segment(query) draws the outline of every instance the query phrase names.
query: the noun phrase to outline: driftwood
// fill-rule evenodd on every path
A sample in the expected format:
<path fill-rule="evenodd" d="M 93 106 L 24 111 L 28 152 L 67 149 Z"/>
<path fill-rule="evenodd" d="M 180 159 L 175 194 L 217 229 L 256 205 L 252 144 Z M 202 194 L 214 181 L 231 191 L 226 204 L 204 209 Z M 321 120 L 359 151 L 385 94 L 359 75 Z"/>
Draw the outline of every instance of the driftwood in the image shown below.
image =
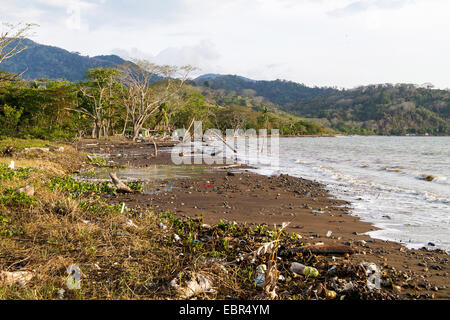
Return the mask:
<path fill-rule="evenodd" d="M 126 185 L 117 177 L 116 173 L 112 172 L 109 173 L 111 174 L 109 174 L 111 178 L 113 183 L 118 191 L 126 193 L 132 193 L 134 192 L 131 188 Z"/>
<path fill-rule="evenodd" d="M 341 244 L 318 244 L 314 245 L 306 245 L 299 248 L 298 247 L 299 252 L 306 253 L 306 252 L 310 252 L 314 254 L 352 254 L 355 252 L 354 251 L 350 246 Z"/>
<path fill-rule="evenodd" d="M 152 137 L 152 141 L 154 146 L 155 151 L 154 156 L 157 157 L 158 153 L 157 145 L 154 139 Z"/>
<path fill-rule="evenodd" d="M 281 250 L 280 256 L 294 256 L 298 253 L 308 253 L 326 255 L 339 255 L 352 254 L 354 253 L 354 249 L 347 245 L 339 244 L 318 244 L 314 245 L 306 245 L 296 248 L 292 248 L 285 250 Z"/>

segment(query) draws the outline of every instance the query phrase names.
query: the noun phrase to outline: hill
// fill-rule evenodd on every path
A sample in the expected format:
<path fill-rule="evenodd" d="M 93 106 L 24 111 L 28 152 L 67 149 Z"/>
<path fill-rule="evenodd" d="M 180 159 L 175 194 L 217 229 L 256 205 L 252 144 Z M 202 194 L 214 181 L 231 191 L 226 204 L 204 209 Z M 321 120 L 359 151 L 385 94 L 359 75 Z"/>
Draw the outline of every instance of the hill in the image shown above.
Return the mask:
<path fill-rule="evenodd" d="M 82 56 L 78 53 L 65 50 L 57 47 L 39 44 L 26 38 L 23 43 L 29 48 L 0 64 L 0 70 L 6 71 L 12 73 L 23 73 L 22 77 L 26 79 L 39 79 L 43 78 L 52 79 L 62 79 L 74 82 L 82 81 L 87 70 L 92 68 L 96 68 L 100 67 L 105 68 L 117 67 L 127 61 L 115 55 L 104 55 L 92 57 L 86 56 Z"/>
<path fill-rule="evenodd" d="M 222 89 L 234 91 L 239 91 L 247 89 L 254 90 L 254 95 L 263 97 L 268 99 L 274 103 L 282 106 L 292 104 L 296 102 L 300 99 L 310 98 L 331 93 L 336 90 L 329 88 L 309 87 L 295 82 L 277 79 L 273 81 L 258 80 L 254 80 L 235 75 L 224 75 L 210 74 L 199 77 L 193 80 L 197 85 L 204 86 L 213 89 Z"/>
<path fill-rule="evenodd" d="M 394 135 L 417 134 L 450 135 L 450 91 L 425 88 L 410 84 L 381 84 L 355 88 L 351 90 L 340 90 L 328 95 L 298 100 L 296 104 L 285 107 L 286 111 L 309 118 L 316 118 L 321 119 L 320 124 L 333 128 L 341 132 L 355 134 L 373 134 Z"/>
<path fill-rule="evenodd" d="M 379 134 L 388 135 L 425 134 L 446 135 L 450 134 L 450 92 L 446 90 L 440 90 L 409 84 L 384 84 L 364 86 L 349 90 L 343 89 L 311 87 L 285 80 L 263 81 L 257 81 L 234 75 L 206 75 L 193 80 L 196 84 L 213 90 L 220 99 L 230 99 L 231 95 L 240 104 L 245 105 L 246 96 L 250 96 L 268 106 L 275 105 L 275 109 L 280 109 L 288 113 L 307 118 L 322 126 L 331 128 L 338 132 L 353 134 Z"/>

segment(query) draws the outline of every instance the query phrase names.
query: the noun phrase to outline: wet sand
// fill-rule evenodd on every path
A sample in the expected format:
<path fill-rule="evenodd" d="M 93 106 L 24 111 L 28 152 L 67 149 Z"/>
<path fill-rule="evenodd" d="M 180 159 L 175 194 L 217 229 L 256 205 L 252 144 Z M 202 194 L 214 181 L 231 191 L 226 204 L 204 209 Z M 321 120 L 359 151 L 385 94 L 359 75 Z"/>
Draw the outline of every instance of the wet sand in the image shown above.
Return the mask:
<path fill-rule="evenodd" d="M 377 229 L 370 224 L 360 221 L 358 217 L 352 216 L 349 204 L 330 195 L 322 184 L 304 179 L 282 175 L 274 177 L 268 177 L 252 173 L 245 169 L 212 169 L 193 177 L 156 181 L 155 188 L 162 191 L 149 194 L 124 194 L 113 196 L 108 200 L 114 202 L 125 201 L 128 207 L 141 208 L 152 208 L 157 212 L 171 211 L 180 216 L 202 216 L 205 223 L 212 224 L 225 220 L 249 224 L 279 225 L 284 222 L 290 222 L 288 231 L 300 234 L 304 244 L 321 242 L 348 244 L 357 252 L 349 257 L 350 261 L 359 262 L 366 261 L 375 263 L 383 269 L 397 270 L 405 273 L 405 279 L 413 278 L 405 284 L 401 294 L 408 298 L 408 293 L 418 292 L 422 298 L 450 299 L 449 263 L 448 254 L 442 250 L 430 251 L 425 249 L 409 250 L 398 243 L 373 239 L 361 233 Z M 171 165 L 170 154 L 166 152 L 171 143 L 159 144 L 159 152 L 157 158 L 150 155 L 154 153 L 152 143 L 121 143 L 101 142 L 95 146 L 87 146 L 85 141 L 78 148 L 93 153 L 109 153 L 115 165 L 139 168 L 162 164 Z M 327 237 L 328 231 L 332 231 L 331 236 Z"/>

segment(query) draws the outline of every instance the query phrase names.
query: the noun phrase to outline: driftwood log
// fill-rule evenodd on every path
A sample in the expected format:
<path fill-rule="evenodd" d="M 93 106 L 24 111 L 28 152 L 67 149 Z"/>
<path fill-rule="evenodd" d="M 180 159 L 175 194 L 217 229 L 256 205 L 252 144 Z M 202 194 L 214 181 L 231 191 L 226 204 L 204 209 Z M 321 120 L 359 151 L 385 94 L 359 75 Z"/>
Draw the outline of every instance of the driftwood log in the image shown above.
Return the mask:
<path fill-rule="evenodd" d="M 339 244 L 312 244 L 310 245 L 306 245 L 296 248 L 292 248 L 281 250 L 279 256 L 285 256 L 289 257 L 291 256 L 295 256 L 299 253 L 307 253 L 323 255 L 339 255 L 352 254 L 355 252 L 354 249 L 347 245 Z"/>
<path fill-rule="evenodd" d="M 109 174 L 111 178 L 113 183 L 117 190 L 118 191 L 126 193 L 133 193 L 134 191 L 120 180 L 114 172 L 110 172 L 110 174 Z"/>

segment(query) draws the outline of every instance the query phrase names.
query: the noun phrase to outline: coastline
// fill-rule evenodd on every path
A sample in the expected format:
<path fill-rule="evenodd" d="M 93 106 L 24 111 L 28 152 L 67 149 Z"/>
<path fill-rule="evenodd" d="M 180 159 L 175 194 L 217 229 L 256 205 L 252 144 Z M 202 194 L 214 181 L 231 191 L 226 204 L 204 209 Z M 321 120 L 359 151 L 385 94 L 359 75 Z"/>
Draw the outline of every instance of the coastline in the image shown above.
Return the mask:
<path fill-rule="evenodd" d="M 212 224 L 225 220 L 249 225 L 265 223 L 269 227 L 291 221 L 287 231 L 301 235 L 303 244 L 311 243 L 342 244 L 350 245 L 356 252 L 348 258 L 354 263 L 365 262 L 373 262 L 383 270 L 394 270 L 404 275 L 404 281 L 410 278 L 417 279 L 412 283 L 404 283 L 402 296 L 407 299 L 415 298 L 414 292 L 418 292 L 426 297 L 441 299 L 450 299 L 450 282 L 448 276 L 450 270 L 447 253 L 441 250 L 430 251 L 426 249 L 408 249 L 398 243 L 373 239 L 363 233 L 377 229 L 372 224 L 361 221 L 358 217 L 351 215 L 346 202 L 335 198 L 326 192 L 323 185 L 312 181 L 285 175 L 270 177 L 248 172 L 245 168 L 207 170 L 193 177 L 159 180 L 160 185 L 172 183 L 173 189 L 151 194 L 138 194 L 118 195 L 109 199 L 113 203 L 125 202 L 131 208 L 152 208 L 156 212 L 170 211 L 181 217 L 195 217 L 202 216 L 205 223 Z M 158 143 L 159 152 L 157 157 L 148 156 L 152 144 L 133 143 L 119 144 L 108 142 L 99 142 L 92 148 L 81 145 L 81 149 L 90 152 L 106 152 L 116 156 L 113 161 L 118 166 L 126 166 L 132 168 L 140 168 L 171 164 L 170 155 L 167 151 L 171 143 Z M 125 153 L 133 156 L 123 157 Z"/>

